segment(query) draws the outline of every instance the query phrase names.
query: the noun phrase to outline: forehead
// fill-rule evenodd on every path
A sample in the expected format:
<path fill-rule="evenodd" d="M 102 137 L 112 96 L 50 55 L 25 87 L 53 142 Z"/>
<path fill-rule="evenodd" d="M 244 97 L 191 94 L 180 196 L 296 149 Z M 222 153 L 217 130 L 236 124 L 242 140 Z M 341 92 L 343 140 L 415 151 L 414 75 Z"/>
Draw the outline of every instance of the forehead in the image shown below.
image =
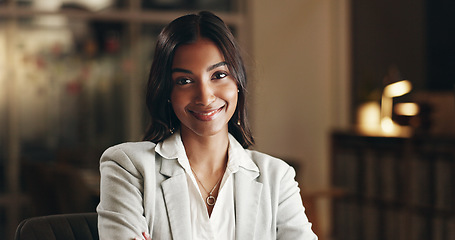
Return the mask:
<path fill-rule="evenodd" d="M 214 42 L 206 38 L 202 38 L 193 43 L 181 45 L 176 49 L 173 60 L 172 68 L 183 68 L 202 67 L 212 65 L 221 62 L 225 61 L 224 57 L 222 53 L 218 47 Z"/>

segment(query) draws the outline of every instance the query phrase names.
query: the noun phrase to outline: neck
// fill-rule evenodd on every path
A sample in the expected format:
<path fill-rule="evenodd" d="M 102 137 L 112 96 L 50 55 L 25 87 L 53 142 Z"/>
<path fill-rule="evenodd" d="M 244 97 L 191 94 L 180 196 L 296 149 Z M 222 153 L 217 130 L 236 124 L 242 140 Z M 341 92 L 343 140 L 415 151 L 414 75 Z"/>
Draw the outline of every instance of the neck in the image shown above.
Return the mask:
<path fill-rule="evenodd" d="M 229 143 L 228 132 L 227 130 L 210 136 L 200 136 L 191 131 L 186 131 L 182 129 L 181 134 L 182 139 L 188 159 L 193 169 L 198 172 L 202 171 L 206 173 L 203 174 L 212 174 L 222 171 L 224 174 L 224 170 L 227 163 L 228 155 L 228 149 Z"/>

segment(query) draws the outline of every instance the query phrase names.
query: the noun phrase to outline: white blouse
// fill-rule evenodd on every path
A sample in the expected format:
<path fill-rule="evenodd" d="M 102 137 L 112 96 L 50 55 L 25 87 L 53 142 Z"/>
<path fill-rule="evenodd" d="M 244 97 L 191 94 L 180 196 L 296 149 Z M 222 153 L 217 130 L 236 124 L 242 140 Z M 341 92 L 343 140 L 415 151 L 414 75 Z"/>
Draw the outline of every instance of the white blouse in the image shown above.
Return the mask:
<path fill-rule="evenodd" d="M 235 219 L 234 186 L 233 173 L 237 172 L 239 168 L 239 162 L 229 157 L 227 167 L 222 179 L 218 195 L 211 216 L 209 217 L 205 202 L 203 198 L 193 173 L 190 167 L 188 159 L 185 155 L 178 159 L 179 162 L 185 170 L 188 182 L 188 187 L 190 195 L 190 210 L 191 218 L 192 240 L 235 240 Z"/>

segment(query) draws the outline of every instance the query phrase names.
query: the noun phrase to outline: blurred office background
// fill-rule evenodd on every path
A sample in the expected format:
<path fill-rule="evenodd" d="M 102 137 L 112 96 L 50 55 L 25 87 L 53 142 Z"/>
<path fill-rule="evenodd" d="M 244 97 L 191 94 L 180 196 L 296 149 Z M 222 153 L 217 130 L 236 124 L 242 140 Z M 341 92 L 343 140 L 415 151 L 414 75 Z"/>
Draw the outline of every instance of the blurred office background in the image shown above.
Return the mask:
<path fill-rule="evenodd" d="M 0 0 L 0 239 L 11 239 L 19 220 L 33 216 L 63 213 L 94 211 L 98 200 L 98 159 L 107 147 L 121 142 L 140 140 L 148 120 L 144 104 L 144 89 L 157 35 L 164 24 L 185 13 L 208 9 L 220 15 L 232 29 L 243 47 L 245 61 L 249 70 L 250 116 L 257 143 L 254 148 L 281 158 L 295 167 L 308 215 L 321 239 L 401 239 L 455 239 L 455 192 L 453 188 L 455 168 L 455 46 L 455 4 L 448 0 L 369 0 L 284 0 Z M 410 103 L 416 110 L 411 113 L 395 111 L 401 103 Z M 397 89 L 395 83 L 405 83 L 405 89 Z"/>

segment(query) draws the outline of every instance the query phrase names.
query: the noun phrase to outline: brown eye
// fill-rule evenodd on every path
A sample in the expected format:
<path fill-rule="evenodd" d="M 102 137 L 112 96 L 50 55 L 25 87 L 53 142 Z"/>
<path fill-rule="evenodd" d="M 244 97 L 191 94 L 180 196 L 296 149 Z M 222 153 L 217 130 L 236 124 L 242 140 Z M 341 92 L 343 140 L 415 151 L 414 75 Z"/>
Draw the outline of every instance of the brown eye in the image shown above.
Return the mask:
<path fill-rule="evenodd" d="M 213 75 L 212 79 L 220 79 L 224 78 L 228 76 L 228 74 L 224 72 L 217 72 Z"/>
<path fill-rule="evenodd" d="M 188 84 L 192 82 L 191 79 L 187 78 L 180 78 L 176 80 L 176 84 L 179 85 L 184 85 Z"/>

